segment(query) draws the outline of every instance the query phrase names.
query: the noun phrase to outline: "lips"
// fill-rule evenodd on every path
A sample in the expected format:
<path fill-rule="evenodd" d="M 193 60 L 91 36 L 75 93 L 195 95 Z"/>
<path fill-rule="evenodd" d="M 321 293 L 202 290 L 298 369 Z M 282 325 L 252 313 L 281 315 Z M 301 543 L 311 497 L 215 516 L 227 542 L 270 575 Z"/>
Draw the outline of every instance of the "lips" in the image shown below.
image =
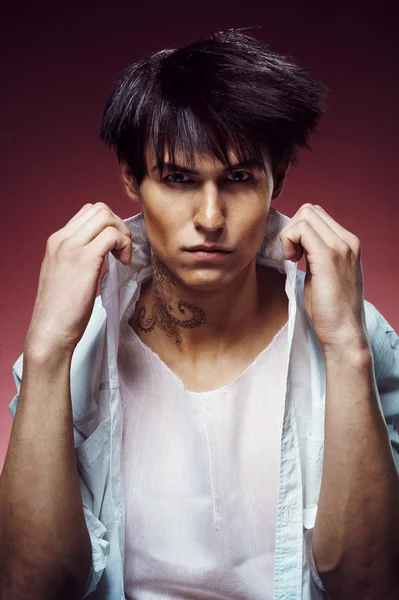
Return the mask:
<path fill-rule="evenodd" d="M 197 261 L 204 263 L 211 263 L 209 264 L 220 262 L 226 260 L 233 251 L 220 250 L 214 249 L 210 251 L 208 247 L 206 250 L 195 250 L 191 249 L 187 251 L 191 254 L 192 260 Z"/>
<path fill-rule="evenodd" d="M 195 247 L 186 249 L 187 251 L 192 252 L 197 252 L 216 253 L 228 253 L 233 251 L 231 250 L 216 246 L 197 246 Z"/>

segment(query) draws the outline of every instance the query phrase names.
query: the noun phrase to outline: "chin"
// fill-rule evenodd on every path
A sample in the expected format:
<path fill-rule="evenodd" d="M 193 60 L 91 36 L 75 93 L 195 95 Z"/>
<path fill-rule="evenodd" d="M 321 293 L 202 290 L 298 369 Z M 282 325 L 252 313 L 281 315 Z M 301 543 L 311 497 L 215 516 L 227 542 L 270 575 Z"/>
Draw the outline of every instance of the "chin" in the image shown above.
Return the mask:
<path fill-rule="evenodd" d="M 197 292 L 215 292 L 223 289 L 230 285 L 238 276 L 240 272 L 224 272 L 219 270 L 203 269 L 204 270 L 194 269 L 189 272 L 186 271 L 183 273 L 176 274 L 178 279 L 180 280 L 184 287 Z"/>

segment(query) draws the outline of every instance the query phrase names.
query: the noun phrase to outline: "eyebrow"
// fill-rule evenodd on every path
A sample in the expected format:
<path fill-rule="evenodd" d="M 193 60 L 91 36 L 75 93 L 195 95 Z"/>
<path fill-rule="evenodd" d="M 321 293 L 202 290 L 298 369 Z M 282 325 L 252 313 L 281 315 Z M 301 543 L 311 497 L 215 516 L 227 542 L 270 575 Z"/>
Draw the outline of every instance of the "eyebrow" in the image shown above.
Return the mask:
<path fill-rule="evenodd" d="M 225 168 L 222 172 L 225 173 L 230 172 L 239 168 L 247 168 L 251 169 L 256 168 L 263 170 L 264 168 L 263 164 L 259 160 L 255 159 L 248 159 L 235 164 L 230 167 Z M 199 171 L 194 170 L 172 163 L 166 162 L 168 163 L 164 163 L 164 169 L 167 170 L 181 171 L 181 172 L 192 175 L 198 175 Z M 157 165 L 154 165 L 151 170 L 152 173 L 157 169 Z"/>

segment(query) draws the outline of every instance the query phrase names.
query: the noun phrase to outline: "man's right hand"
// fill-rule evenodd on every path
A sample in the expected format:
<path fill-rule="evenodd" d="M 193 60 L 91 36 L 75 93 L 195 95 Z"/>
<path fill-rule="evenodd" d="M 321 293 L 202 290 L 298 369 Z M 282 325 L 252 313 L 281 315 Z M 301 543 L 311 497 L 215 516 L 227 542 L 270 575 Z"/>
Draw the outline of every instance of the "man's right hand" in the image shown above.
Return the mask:
<path fill-rule="evenodd" d="M 128 227 L 105 203 L 85 204 L 76 215 L 61 229 L 48 238 L 39 278 L 38 290 L 31 320 L 25 342 L 24 352 L 45 358 L 57 353 L 71 355 L 82 336 L 90 319 L 95 300 L 98 282 L 105 255 L 110 252 L 125 265 L 131 264 L 132 248 L 131 233 Z"/>

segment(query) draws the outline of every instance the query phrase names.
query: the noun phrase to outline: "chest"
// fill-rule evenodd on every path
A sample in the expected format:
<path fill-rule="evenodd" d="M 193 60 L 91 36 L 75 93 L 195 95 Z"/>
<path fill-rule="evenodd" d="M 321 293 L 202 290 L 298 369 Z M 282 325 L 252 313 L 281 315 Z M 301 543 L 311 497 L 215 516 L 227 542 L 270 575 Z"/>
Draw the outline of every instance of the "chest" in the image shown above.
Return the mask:
<path fill-rule="evenodd" d="M 284 368 L 274 369 L 273 381 L 267 376 L 270 358 L 266 355 L 227 389 L 216 389 L 207 393 L 194 393 L 183 390 L 155 358 L 148 353 L 140 369 L 124 368 L 120 370 L 121 393 L 125 400 L 124 427 L 121 463 L 126 506 L 125 589 L 132 597 L 140 598 L 149 582 L 165 597 L 175 588 L 178 596 L 184 583 L 187 598 L 229 598 L 263 600 L 272 596 L 264 591 L 272 588 L 279 473 L 280 467 L 280 443 L 284 404 Z M 157 386 L 149 385 L 156 379 Z"/>
<path fill-rule="evenodd" d="M 266 352 L 274 352 L 278 350 L 276 361 L 280 359 L 284 349 L 279 340 L 287 328 L 288 315 L 283 309 L 269 326 L 260 331 L 251 340 L 247 340 L 232 351 L 217 355 L 203 353 L 200 359 L 194 360 L 188 356 L 171 352 L 168 348 L 156 343 L 143 333 L 135 332 L 142 342 L 157 355 L 160 360 L 181 380 L 186 390 L 194 392 L 206 392 L 229 385 L 237 379 Z"/>
<path fill-rule="evenodd" d="M 165 355 L 163 360 L 169 367 L 182 381 L 186 390 L 190 390 L 196 392 L 204 392 L 216 389 L 224 386 L 228 386 L 239 378 L 266 352 L 273 353 L 278 349 L 278 356 L 274 357 L 278 363 L 283 354 L 283 348 L 281 344 L 277 344 L 277 342 L 284 332 L 284 323 L 279 323 L 272 331 L 268 331 L 251 346 L 244 346 L 238 351 L 231 355 L 222 356 L 214 358 L 203 358 L 200 362 L 196 363 L 189 360 L 183 361 L 176 361 Z"/>

